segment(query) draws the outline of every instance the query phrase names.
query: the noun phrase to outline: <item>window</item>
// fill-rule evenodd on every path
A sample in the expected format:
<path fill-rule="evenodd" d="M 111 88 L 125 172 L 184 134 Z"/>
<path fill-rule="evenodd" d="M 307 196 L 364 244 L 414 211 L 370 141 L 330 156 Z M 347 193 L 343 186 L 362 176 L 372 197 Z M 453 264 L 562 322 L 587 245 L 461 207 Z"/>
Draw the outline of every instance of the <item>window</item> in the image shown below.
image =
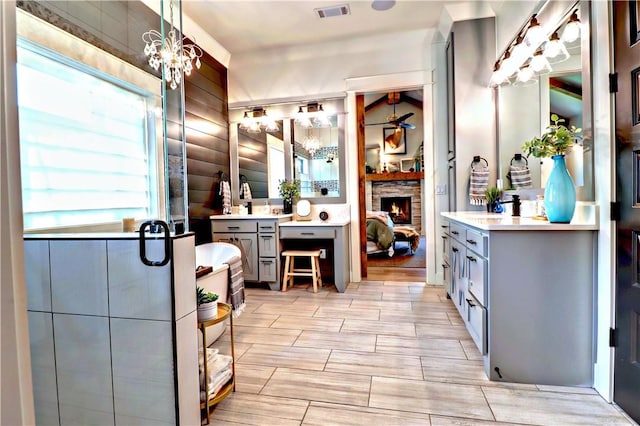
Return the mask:
<path fill-rule="evenodd" d="M 155 150 L 155 130 L 152 95 L 127 83 L 116 81 L 113 77 L 22 39 L 18 42 L 18 95 L 24 224 L 26 230 L 43 228 L 73 226 L 118 221 L 125 217 L 146 218 L 156 216 L 158 211 Z"/>
<path fill-rule="evenodd" d="M 268 186 L 269 184 L 268 194 L 270 198 L 275 198 L 279 197 L 279 183 L 281 180 L 285 180 L 285 167 L 284 146 L 283 141 L 276 138 L 271 135 L 267 134 L 267 147 L 268 145 L 267 153 L 268 173 L 269 179 Z"/>

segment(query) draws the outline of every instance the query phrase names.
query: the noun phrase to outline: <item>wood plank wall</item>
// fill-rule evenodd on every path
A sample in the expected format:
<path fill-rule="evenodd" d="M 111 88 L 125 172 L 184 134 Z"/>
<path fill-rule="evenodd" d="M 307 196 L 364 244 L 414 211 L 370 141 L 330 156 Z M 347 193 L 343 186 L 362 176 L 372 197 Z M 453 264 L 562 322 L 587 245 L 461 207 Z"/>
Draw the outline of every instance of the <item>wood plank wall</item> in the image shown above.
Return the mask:
<path fill-rule="evenodd" d="M 227 69 L 215 59 L 205 52 L 201 60 L 202 66 L 185 79 L 185 108 L 187 175 L 189 210 L 189 229 L 196 233 L 196 243 L 211 241 L 211 227 L 209 215 L 221 213 L 221 198 L 217 190 L 221 177 L 220 172 L 228 177 L 230 172 L 228 95 L 227 86 Z"/>
<path fill-rule="evenodd" d="M 229 175 L 230 155 L 229 157 L 227 69 L 206 52 L 201 59 L 202 66 L 188 77 L 185 83 L 186 163 L 189 207 L 189 228 L 196 233 L 196 243 L 212 240 L 208 215 L 221 212 L 215 208 L 220 199 L 215 199 L 212 189 L 219 181 L 219 170 Z M 150 29 L 159 29 L 159 16 L 140 1 L 117 2 L 113 1 L 71 1 L 67 2 L 20 0 L 16 4 L 20 8 L 62 29 L 139 68 L 160 77 L 148 64 L 143 52 L 144 44 L 141 34 Z M 169 166 L 171 170 L 182 170 L 181 117 L 179 92 L 167 90 L 167 101 Z M 182 178 L 171 171 L 169 181 L 172 210 L 180 210 L 183 191 L 180 183 Z"/>

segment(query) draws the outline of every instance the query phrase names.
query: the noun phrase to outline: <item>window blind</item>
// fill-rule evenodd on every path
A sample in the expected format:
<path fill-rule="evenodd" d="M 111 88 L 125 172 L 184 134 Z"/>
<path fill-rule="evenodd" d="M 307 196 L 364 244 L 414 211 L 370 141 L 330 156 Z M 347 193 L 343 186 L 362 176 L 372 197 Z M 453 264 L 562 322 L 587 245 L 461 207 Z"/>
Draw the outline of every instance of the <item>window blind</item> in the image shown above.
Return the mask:
<path fill-rule="evenodd" d="M 51 51 L 23 41 L 18 47 L 18 95 L 24 224 L 25 229 L 94 224 L 120 220 L 124 217 L 147 218 L 157 213 L 154 185 L 154 130 L 149 95 L 125 85 L 116 84 L 110 76 Z"/>

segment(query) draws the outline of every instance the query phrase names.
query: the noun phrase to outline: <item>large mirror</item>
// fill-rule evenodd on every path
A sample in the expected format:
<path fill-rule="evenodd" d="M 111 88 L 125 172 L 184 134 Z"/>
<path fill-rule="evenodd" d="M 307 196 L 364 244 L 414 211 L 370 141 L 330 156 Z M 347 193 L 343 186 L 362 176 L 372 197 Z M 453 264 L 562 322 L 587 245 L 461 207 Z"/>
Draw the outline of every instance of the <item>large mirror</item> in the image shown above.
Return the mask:
<path fill-rule="evenodd" d="M 556 114 L 565 120 L 565 125 L 584 128 L 582 143 L 576 145 L 575 149 L 567 155 L 567 165 L 576 186 L 580 200 L 593 200 L 592 163 L 592 151 L 590 147 L 590 110 L 588 97 L 590 76 L 588 33 L 572 43 L 566 43 L 568 57 L 561 62 L 551 63 L 552 71 L 524 84 L 505 85 L 499 88 L 497 97 L 499 116 L 498 148 L 500 165 L 500 178 L 505 189 L 513 187 L 509 177 L 510 165 L 527 165 L 530 171 L 532 180 L 532 195 L 542 191 L 552 167 L 551 159 L 525 158 L 521 150 L 523 143 L 539 135 L 544 128 L 549 125 L 551 114 Z M 584 7 L 579 7 L 582 22 L 588 22 L 588 12 L 584 12 Z"/>
<path fill-rule="evenodd" d="M 249 196 L 258 203 L 263 201 L 278 203 L 280 199 L 278 188 L 280 180 L 298 179 L 301 184 L 301 193 L 299 198 L 308 200 L 312 203 L 344 203 L 346 199 L 345 185 L 344 142 L 344 99 L 337 99 L 308 103 L 304 102 L 273 105 L 257 108 L 246 108 L 230 111 L 231 124 L 230 129 L 230 148 L 232 197 L 236 205 L 245 202 Z M 273 118 L 274 126 L 270 129 L 247 129 L 242 124 L 245 113 L 250 116 L 257 110 Z M 320 120 L 314 119 L 319 111 L 321 105 L 324 119 Z M 300 120 L 300 110 L 310 121 Z"/>

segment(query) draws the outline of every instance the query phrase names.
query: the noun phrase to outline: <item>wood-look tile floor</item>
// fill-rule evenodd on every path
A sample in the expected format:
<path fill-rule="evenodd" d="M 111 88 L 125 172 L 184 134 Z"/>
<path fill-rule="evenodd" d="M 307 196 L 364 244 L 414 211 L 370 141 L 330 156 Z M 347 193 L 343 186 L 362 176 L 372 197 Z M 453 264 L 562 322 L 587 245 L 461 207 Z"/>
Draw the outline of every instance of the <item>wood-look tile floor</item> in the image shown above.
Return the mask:
<path fill-rule="evenodd" d="M 635 425 L 616 406 L 609 404 L 592 389 L 490 382 L 485 375 L 482 360 L 454 307 L 441 287 L 417 282 L 390 280 L 352 283 L 342 295 L 332 286 L 323 287 L 316 295 L 309 286 L 297 285 L 285 293 L 253 288 L 246 288 L 246 311 L 234 321 L 236 364 L 236 392 L 211 410 L 212 425 L 434 425 Z M 213 345 L 228 353 L 229 330 Z"/>

